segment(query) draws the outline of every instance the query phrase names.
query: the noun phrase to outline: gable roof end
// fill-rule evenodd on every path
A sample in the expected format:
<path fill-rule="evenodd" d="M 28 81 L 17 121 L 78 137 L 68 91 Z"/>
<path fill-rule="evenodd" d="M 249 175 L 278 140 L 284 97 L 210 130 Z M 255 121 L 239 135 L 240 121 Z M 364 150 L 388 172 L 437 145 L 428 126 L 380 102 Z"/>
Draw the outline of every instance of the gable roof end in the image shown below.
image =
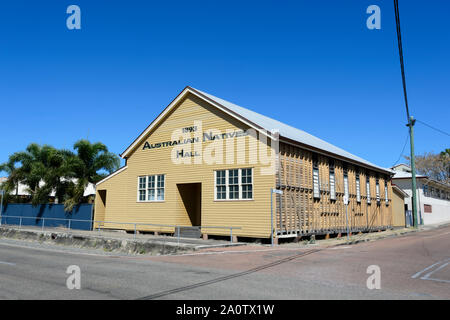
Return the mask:
<path fill-rule="evenodd" d="M 242 107 L 197 89 L 187 86 L 140 135 L 120 156 L 125 159 L 130 153 L 147 135 L 155 125 L 159 123 L 170 110 L 185 96 L 190 93 L 202 99 L 252 128 L 264 134 L 270 138 L 274 138 L 271 133 L 275 130 L 279 132 L 280 140 L 297 142 L 303 146 L 311 147 L 314 151 L 334 155 L 347 161 L 356 163 L 381 172 L 392 175 L 393 171 L 376 165 L 318 138 L 302 130 L 293 127 L 248 109 Z"/>
<path fill-rule="evenodd" d="M 157 117 L 138 137 L 120 156 L 125 159 L 135 147 L 141 143 L 148 134 L 177 104 L 181 100 L 189 93 L 194 95 L 205 101 L 222 111 L 244 123 L 250 127 L 263 134 L 271 138 L 273 137 L 270 132 L 266 131 L 263 127 L 259 126 L 255 123 L 246 119 L 239 114 L 233 111 L 222 105 L 213 99 L 210 99 L 207 94 L 204 93 L 191 87 L 187 86 Z"/>

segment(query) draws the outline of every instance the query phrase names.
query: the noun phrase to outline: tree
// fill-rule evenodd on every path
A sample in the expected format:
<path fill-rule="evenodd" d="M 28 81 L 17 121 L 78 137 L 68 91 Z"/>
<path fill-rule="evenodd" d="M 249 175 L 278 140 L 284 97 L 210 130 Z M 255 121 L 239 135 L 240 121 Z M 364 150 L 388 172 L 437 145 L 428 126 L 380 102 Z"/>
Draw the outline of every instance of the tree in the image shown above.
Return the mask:
<path fill-rule="evenodd" d="M 120 160 L 118 156 L 108 151 L 108 149 L 102 142 L 92 143 L 87 140 L 78 140 L 74 145 L 74 148 L 76 152 L 76 156 L 68 158 L 67 167 L 71 177 L 75 178 L 76 182 L 71 185 L 68 190 L 69 197 L 64 202 L 66 211 L 71 211 L 73 207 L 81 202 L 85 190 L 89 183 L 95 184 L 106 176 L 119 168 L 120 164 Z"/>
<path fill-rule="evenodd" d="M 422 155 L 416 155 L 415 160 L 416 169 L 417 173 L 423 175 L 427 176 L 432 179 L 448 184 L 450 184 L 450 149 L 446 149 L 445 151 L 436 154 L 431 152 L 426 152 Z M 410 161 L 410 157 L 405 156 L 406 160 Z"/>
<path fill-rule="evenodd" d="M 30 192 L 32 205 L 36 205 L 42 203 L 46 203 L 53 192 L 60 202 L 64 199 L 65 191 L 69 185 L 68 181 L 64 179 L 65 175 L 65 162 L 68 157 L 74 156 L 74 154 L 66 150 L 58 150 L 48 145 L 41 146 L 37 144 L 33 143 L 28 145 L 25 151 L 17 152 L 10 156 L 8 162 L 2 165 L 0 168 L 9 174 L 8 178 L 5 184 L 8 194 L 15 189 L 17 197 L 18 182 L 27 186 L 27 191 Z"/>
<path fill-rule="evenodd" d="M 0 185 L 0 189 L 5 191 L 4 199 L 4 203 L 9 201 L 11 197 L 15 196 L 17 200 L 18 190 L 18 180 L 15 162 L 10 157 L 7 163 L 0 164 L 0 172 L 3 171 L 7 173 L 8 174 L 8 178 L 4 183 Z"/>
<path fill-rule="evenodd" d="M 448 149 L 446 149 L 440 153 L 441 158 L 444 164 L 444 169 L 446 169 L 447 173 L 447 183 L 450 183 L 449 181 L 450 173 L 450 149 L 446 148 Z"/>
<path fill-rule="evenodd" d="M 8 179 L 1 187 L 5 190 L 7 195 L 13 194 L 15 189 L 16 196 L 19 182 L 27 186 L 27 190 L 31 196 L 31 203 L 34 205 L 46 203 L 53 194 L 60 203 L 64 203 L 66 211 L 71 211 L 73 207 L 84 200 L 84 191 L 89 183 L 95 184 L 107 175 L 118 169 L 120 161 L 117 155 L 110 153 L 105 145 L 99 142 L 91 143 L 86 140 L 79 140 L 74 145 L 75 153 L 69 150 L 57 149 L 48 145 L 40 145 L 33 143 L 27 146 L 25 151 L 17 152 L 10 156 L 7 162 L 0 165 L 0 171 L 5 171 L 8 175 Z"/>

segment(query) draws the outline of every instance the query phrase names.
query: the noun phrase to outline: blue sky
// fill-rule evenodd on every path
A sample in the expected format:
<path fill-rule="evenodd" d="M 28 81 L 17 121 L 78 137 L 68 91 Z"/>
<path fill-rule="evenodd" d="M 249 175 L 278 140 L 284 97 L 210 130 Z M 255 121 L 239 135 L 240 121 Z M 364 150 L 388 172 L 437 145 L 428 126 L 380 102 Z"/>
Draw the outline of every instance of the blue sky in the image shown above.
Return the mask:
<path fill-rule="evenodd" d="M 25 149 L 30 142 L 45 143 L 61 148 L 70 148 L 77 139 L 84 138 L 105 143 L 113 153 L 121 153 L 185 86 L 189 85 L 304 130 L 378 165 L 389 167 L 399 158 L 407 133 L 394 19 L 393 1 L 378 0 L 314 1 L 212 1 L 64 1 L 53 1 L 10 1 L 1 4 L 0 16 L 0 162 L 6 161 L 10 153 Z M 450 30 L 447 23 L 450 2 L 442 0 L 421 1 L 399 0 L 408 91 L 411 114 L 421 120 L 448 132 L 450 115 Z M 449 137 L 417 123 L 416 128 L 416 153 L 437 152 L 449 147 Z M 366 8 L 373 3 L 381 7 L 381 30 L 367 30 L 366 25 Z M 66 7 L 76 3 L 81 9 L 81 30 L 68 30 L 66 26 Z M 409 144 L 404 153 L 409 154 Z"/>

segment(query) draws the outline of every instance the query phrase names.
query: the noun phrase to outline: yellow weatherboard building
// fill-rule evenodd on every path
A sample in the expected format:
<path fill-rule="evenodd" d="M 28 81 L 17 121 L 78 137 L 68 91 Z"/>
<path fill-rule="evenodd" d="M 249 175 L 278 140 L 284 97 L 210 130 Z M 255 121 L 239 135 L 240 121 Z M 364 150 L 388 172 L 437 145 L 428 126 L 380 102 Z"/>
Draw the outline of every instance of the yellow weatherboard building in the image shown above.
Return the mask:
<path fill-rule="evenodd" d="M 179 227 L 199 226 L 203 235 L 229 235 L 231 226 L 235 236 L 259 238 L 270 238 L 273 223 L 275 237 L 293 237 L 305 235 L 347 232 L 347 221 L 351 232 L 386 229 L 392 225 L 391 194 L 391 171 L 384 169 L 300 130 L 190 87 L 186 87 L 120 156 L 126 160 L 126 165 L 96 184 L 95 221 L 94 227 L 175 233 Z M 271 215 L 271 197 L 273 197 L 273 215 Z M 278 193 L 272 193 L 272 189 L 282 191 Z"/>

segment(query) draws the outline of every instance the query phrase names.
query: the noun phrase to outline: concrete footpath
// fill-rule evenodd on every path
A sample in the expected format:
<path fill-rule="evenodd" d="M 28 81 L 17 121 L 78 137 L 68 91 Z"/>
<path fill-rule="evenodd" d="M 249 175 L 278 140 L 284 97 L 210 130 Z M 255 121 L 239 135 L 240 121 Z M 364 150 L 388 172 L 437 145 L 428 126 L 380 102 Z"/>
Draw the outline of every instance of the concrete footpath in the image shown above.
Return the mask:
<path fill-rule="evenodd" d="M 105 230 L 99 231 L 71 230 L 63 228 L 51 228 L 42 230 L 38 227 L 23 226 L 21 227 L 8 225 L 0 226 L 0 239 L 3 238 L 29 241 L 82 248 L 90 249 L 102 249 L 106 252 L 119 252 L 129 254 L 163 255 L 184 253 L 196 251 L 202 249 L 220 248 L 245 245 L 245 243 L 232 243 L 228 241 L 214 240 L 208 240 L 185 238 L 180 238 L 168 236 L 157 236 L 146 234 L 127 234 L 126 232 Z"/>
<path fill-rule="evenodd" d="M 289 247 L 302 245 L 307 246 L 322 246 L 327 247 L 332 246 L 347 245 L 351 245 L 359 243 L 364 242 L 374 241 L 382 239 L 396 237 L 412 233 L 424 231 L 432 230 L 445 227 L 450 226 L 450 222 L 445 222 L 443 223 L 430 225 L 420 226 L 416 229 L 412 227 L 406 228 L 401 228 L 389 229 L 384 231 L 378 232 L 360 233 L 356 233 L 350 236 L 349 237 L 345 234 L 338 238 L 337 237 L 326 239 L 320 239 L 320 240 L 308 237 L 308 240 L 299 241 L 298 243 L 291 242 L 287 242 L 280 245 L 280 246 L 285 247 Z"/>
<path fill-rule="evenodd" d="M 70 230 L 62 228 L 51 228 L 43 230 L 38 227 L 23 226 L 19 228 L 18 226 L 4 225 L 0 227 L 0 238 L 34 242 L 52 245 L 58 245 L 75 248 L 102 250 L 106 253 L 116 253 L 138 255 L 174 255 L 197 251 L 208 252 L 243 250 L 241 246 L 245 246 L 245 251 L 263 250 L 270 249 L 270 244 L 266 245 L 255 243 L 231 242 L 222 240 L 207 240 L 187 238 L 180 238 L 169 236 L 158 236 L 147 234 L 128 234 L 124 232 L 107 230 L 98 231 Z M 436 229 L 450 224 L 446 223 L 434 225 L 421 226 L 417 229 L 409 228 L 392 229 L 378 232 L 355 234 L 349 237 L 345 235 L 339 238 L 319 239 L 310 238 L 296 242 L 284 242 L 274 247 L 281 249 L 286 248 L 331 247 L 343 245 L 349 245 L 405 235 L 411 233 Z"/>

